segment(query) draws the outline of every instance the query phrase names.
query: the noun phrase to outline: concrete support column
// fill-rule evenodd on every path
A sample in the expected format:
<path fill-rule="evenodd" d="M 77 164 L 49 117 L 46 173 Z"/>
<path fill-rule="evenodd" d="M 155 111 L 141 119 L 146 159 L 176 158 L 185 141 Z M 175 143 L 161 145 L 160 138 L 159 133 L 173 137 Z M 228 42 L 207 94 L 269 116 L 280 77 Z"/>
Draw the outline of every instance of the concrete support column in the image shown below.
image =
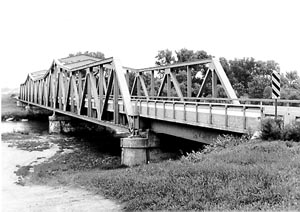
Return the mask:
<path fill-rule="evenodd" d="M 150 160 L 151 155 L 151 151 L 159 147 L 159 141 L 158 139 L 154 139 L 154 137 L 152 136 L 142 137 L 132 136 L 125 138 L 121 138 L 121 146 L 122 150 L 121 157 L 121 163 L 124 165 L 128 166 L 132 166 L 144 164 L 148 163 Z"/>
<path fill-rule="evenodd" d="M 61 115 L 61 116 L 54 114 L 51 116 L 49 116 L 49 133 L 67 133 L 75 131 L 75 129 L 71 124 L 71 122 L 72 118 L 70 117 Z"/>

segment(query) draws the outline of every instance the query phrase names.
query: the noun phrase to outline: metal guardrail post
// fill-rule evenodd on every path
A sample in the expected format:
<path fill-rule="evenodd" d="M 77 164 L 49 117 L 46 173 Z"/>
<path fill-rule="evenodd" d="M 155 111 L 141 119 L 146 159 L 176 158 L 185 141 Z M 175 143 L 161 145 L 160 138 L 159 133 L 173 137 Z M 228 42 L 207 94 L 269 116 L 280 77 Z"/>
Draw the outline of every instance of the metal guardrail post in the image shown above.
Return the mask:
<path fill-rule="evenodd" d="M 157 101 L 155 99 L 154 104 L 154 112 L 156 118 L 157 116 L 157 109 L 156 105 Z"/>
<path fill-rule="evenodd" d="M 149 115 L 149 100 L 146 100 L 146 102 L 147 112 L 146 113 L 148 117 Z"/>
<path fill-rule="evenodd" d="M 163 101 L 163 118 L 165 118 L 165 101 Z"/>
<path fill-rule="evenodd" d="M 243 129 L 246 129 L 246 106 L 243 106 Z"/>
<path fill-rule="evenodd" d="M 186 121 L 186 104 L 184 101 L 183 106 L 183 120 Z"/>
<path fill-rule="evenodd" d="M 228 105 L 225 105 L 225 126 L 227 129 L 228 125 Z"/>
<path fill-rule="evenodd" d="M 198 103 L 196 103 L 196 123 L 200 122 L 199 121 L 199 118 L 198 115 L 199 117 L 198 112 Z"/>
<path fill-rule="evenodd" d="M 209 104 L 209 124 L 213 125 L 212 124 L 212 106 L 213 105 Z"/>
<path fill-rule="evenodd" d="M 175 119 L 175 115 L 176 111 L 175 110 L 175 106 L 176 102 L 174 100 L 172 105 L 173 107 L 173 119 Z"/>

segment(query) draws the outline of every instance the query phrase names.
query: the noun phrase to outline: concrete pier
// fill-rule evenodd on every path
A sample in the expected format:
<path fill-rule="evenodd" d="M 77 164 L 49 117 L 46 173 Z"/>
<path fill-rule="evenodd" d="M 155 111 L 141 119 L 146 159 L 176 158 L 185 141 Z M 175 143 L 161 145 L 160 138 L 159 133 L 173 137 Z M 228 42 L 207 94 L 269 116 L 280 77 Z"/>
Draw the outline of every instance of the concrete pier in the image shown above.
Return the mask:
<path fill-rule="evenodd" d="M 71 117 L 65 116 L 60 116 L 55 114 L 51 116 L 49 116 L 49 133 L 66 133 L 73 132 L 76 130 L 75 127 L 73 127 L 71 123 L 72 119 Z"/>
<path fill-rule="evenodd" d="M 129 166 L 133 166 L 137 165 L 146 164 L 151 160 L 151 152 L 159 148 L 160 144 L 159 140 L 154 134 L 148 133 L 148 137 L 138 137 L 132 136 L 125 138 L 121 138 L 121 150 L 122 148 L 121 157 L 121 163 L 124 165 Z"/>

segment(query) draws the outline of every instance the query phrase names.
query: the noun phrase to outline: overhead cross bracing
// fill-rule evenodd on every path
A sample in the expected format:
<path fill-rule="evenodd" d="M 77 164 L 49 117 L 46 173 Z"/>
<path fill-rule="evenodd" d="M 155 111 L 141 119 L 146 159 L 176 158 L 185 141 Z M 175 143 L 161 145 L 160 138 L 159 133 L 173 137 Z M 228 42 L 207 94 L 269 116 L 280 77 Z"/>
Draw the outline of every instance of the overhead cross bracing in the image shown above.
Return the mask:
<path fill-rule="evenodd" d="M 41 107 L 74 117 L 123 131 L 128 131 L 134 135 L 138 134 L 140 130 L 150 129 L 160 133 L 166 133 L 196 141 L 200 141 L 201 137 L 199 130 L 208 129 L 219 130 L 230 132 L 244 133 L 250 130 L 259 130 L 262 118 L 272 112 L 271 107 L 263 105 L 261 100 L 248 100 L 238 99 L 219 61 L 215 58 L 142 69 L 134 69 L 121 66 L 120 60 L 112 57 L 101 60 L 97 58 L 84 55 L 71 57 L 54 60 L 47 71 L 29 74 L 26 80 L 20 87 L 20 94 L 19 99 L 25 103 Z M 192 94 L 192 71 L 198 70 L 199 67 L 204 67 L 206 71 L 196 95 Z M 298 116 L 291 106 L 281 111 L 289 111 L 289 115 L 284 115 L 285 120 L 296 120 Z M 182 87 L 177 77 L 178 71 L 183 71 L 186 75 L 186 87 Z M 225 99 L 217 98 L 216 91 L 218 86 L 222 86 L 227 96 Z M 211 89 L 211 98 L 202 98 L 203 94 L 208 85 Z M 252 104 L 256 101 L 261 104 Z"/>

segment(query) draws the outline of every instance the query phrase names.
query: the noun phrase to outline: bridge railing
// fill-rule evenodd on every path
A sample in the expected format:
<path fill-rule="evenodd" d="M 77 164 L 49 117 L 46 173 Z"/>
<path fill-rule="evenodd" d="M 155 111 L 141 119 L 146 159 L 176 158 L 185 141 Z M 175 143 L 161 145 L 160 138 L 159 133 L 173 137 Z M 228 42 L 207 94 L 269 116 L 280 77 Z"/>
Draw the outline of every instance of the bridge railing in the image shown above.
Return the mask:
<path fill-rule="evenodd" d="M 214 103 L 218 103 L 231 104 L 235 100 L 240 102 L 240 104 L 247 105 L 257 105 L 264 106 L 264 105 L 268 106 L 276 104 L 274 99 L 251 99 L 239 98 L 235 99 L 227 98 L 207 98 L 187 97 L 183 98 L 183 100 L 178 97 L 166 97 L 148 96 L 150 97 L 142 96 L 132 96 L 132 99 L 147 99 L 151 100 L 178 101 L 195 102 Z M 290 100 L 278 99 L 277 102 L 278 106 L 293 107 L 300 107 L 300 100 Z"/>
<path fill-rule="evenodd" d="M 168 99 L 158 99 L 132 98 L 134 109 L 141 117 L 173 122 L 185 124 L 189 125 L 205 127 L 235 132 L 248 132 L 249 129 L 254 130 L 259 130 L 261 122 L 261 119 L 264 115 L 262 106 L 258 105 L 242 105 L 232 104 L 216 103 L 189 101 L 176 101 Z"/>

